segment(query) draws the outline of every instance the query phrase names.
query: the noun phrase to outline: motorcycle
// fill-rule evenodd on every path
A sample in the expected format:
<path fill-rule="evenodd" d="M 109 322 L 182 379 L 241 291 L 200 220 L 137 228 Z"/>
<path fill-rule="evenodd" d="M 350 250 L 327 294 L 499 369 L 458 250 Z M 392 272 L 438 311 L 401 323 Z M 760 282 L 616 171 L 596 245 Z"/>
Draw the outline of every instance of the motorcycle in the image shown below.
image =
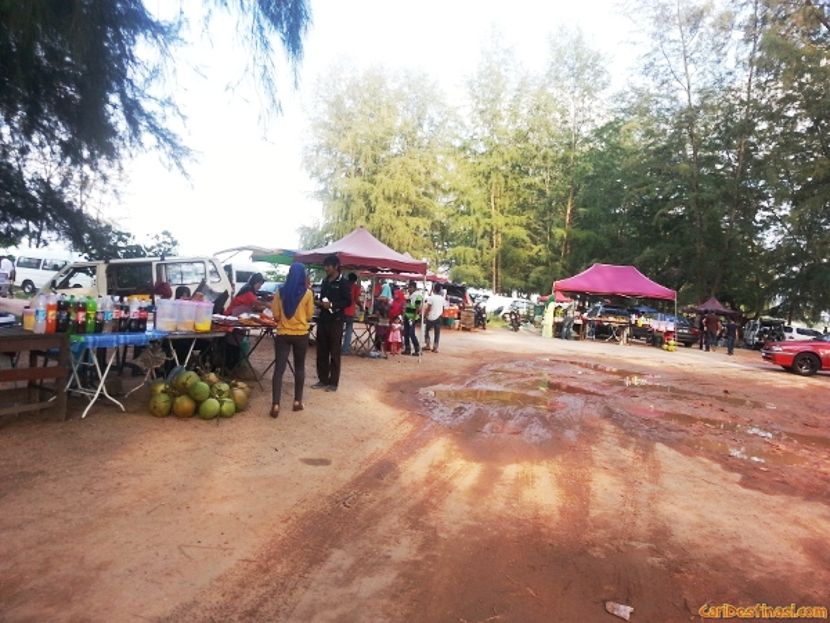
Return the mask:
<path fill-rule="evenodd" d="M 484 304 L 480 303 L 475 305 L 474 310 L 475 315 L 474 318 L 474 328 L 480 328 L 486 330 L 487 321 L 486 310 Z"/>
<path fill-rule="evenodd" d="M 519 311 L 517 307 L 512 307 L 509 312 L 509 322 L 511 330 L 515 332 L 519 331 L 521 324 L 521 316 Z"/>

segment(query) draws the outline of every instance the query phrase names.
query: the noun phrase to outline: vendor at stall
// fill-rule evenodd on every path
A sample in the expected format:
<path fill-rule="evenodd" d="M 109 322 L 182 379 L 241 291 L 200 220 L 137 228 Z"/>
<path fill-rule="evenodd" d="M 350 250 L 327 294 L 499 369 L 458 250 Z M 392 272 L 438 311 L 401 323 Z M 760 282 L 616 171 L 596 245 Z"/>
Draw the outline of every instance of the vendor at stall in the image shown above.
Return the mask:
<path fill-rule="evenodd" d="M 229 304 L 227 311 L 227 315 L 236 316 L 243 313 L 249 313 L 260 312 L 267 308 L 266 304 L 258 300 L 257 293 L 265 281 L 264 276 L 260 273 L 255 273 L 250 277 L 248 281 L 239 291 Z"/>

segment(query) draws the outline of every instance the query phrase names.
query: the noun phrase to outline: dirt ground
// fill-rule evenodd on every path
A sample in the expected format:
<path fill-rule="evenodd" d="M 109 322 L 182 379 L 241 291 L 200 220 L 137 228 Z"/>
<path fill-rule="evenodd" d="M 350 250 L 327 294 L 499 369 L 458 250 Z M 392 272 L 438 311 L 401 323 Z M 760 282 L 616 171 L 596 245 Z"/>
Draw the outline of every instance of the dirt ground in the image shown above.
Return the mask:
<path fill-rule="evenodd" d="M 423 621 L 458 622 L 616 621 L 603 607 L 606 599 L 633 606 L 632 621 L 696 621 L 702 604 L 830 605 L 830 373 L 804 379 L 762 362 L 758 353 L 740 350 L 735 357 L 684 348 L 674 354 L 647 347 L 545 340 L 534 334 L 492 330 L 473 334 L 444 332 L 441 353 L 385 361 L 347 357 L 338 394 L 306 389 L 306 411 L 268 418 L 269 392 L 259 392 L 248 412 L 224 421 L 157 419 L 145 414 L 142 392 L 131 397 L 127 414 L 97 405 L 86 420 L 59 421 L 47 414 L 0 420 L 0 621 Z"/>

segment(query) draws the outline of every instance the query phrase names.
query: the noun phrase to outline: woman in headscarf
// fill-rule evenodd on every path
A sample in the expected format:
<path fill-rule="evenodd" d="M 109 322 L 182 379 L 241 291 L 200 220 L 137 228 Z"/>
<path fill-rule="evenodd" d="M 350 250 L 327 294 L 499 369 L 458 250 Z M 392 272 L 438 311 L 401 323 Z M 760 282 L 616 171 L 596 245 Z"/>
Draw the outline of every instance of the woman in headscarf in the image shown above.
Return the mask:
<path fill-rule="evenodd" d="M 273 378 L 271 416 L 275 418 L 279 415 L 283 376 L 287 365 L 289 350 L 293 351 L 294 377 L 294 396 L 293 411 L 299 411 L 304 408 L 302 400 L 305 375 L 305 359 L 309 341 L 309 323 L 314 313 L 313 291 L 308 288 L 305 267 L 300 263 L 296 262 L 291 265 L 285 282 L 275 294 L 272 305 L 272 310 L 276 324 L 275 353 L 276 362 Z"/>

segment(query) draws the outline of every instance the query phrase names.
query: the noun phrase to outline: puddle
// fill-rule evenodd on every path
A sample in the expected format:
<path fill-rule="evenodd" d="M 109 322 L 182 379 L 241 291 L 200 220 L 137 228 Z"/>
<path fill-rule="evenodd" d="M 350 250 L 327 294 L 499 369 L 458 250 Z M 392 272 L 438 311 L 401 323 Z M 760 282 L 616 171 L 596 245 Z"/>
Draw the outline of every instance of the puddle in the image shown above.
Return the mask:
<path fill-rule="evenodd" d="M 563 363 L 585 369 L 603 372 L 605 373 L 623 377 L 630 376 L 635 376 L 642 373 L 634 371 L 626 370 L 602 364 L 587 362 L 568 360 L 567 361 L 552 359 L 547 359 L 547 361 L 558 363 Z"/>
<path fill-rule="evenodd" d="M 786 434 L 766 430 L 754 425 L 748 425 L 681 413 L 657 411 L 655 419 L 680 425 L 685 429 L 700 424 L 714 431 L 730 433 L 728 440 L 715 436 L 695 435 L 684 438 L 681 443 L 688 446 L 714 454 L 760 464 L 783 465 L 798 465 L 808 462 L 807 458 L 797 453 L 786 450 L 780 446 L 780 441 L 786 440 Z"/>
<path fill-rule="evenodd" d="M 503 406 L 546 406 L 549 401 L 547 397 L 543 395 L 516 391 L 497 389 L 463 388 L 437 389 L 432 391 L 435 398 L 446 403 L 469 403 L 492 404 Z"/>

